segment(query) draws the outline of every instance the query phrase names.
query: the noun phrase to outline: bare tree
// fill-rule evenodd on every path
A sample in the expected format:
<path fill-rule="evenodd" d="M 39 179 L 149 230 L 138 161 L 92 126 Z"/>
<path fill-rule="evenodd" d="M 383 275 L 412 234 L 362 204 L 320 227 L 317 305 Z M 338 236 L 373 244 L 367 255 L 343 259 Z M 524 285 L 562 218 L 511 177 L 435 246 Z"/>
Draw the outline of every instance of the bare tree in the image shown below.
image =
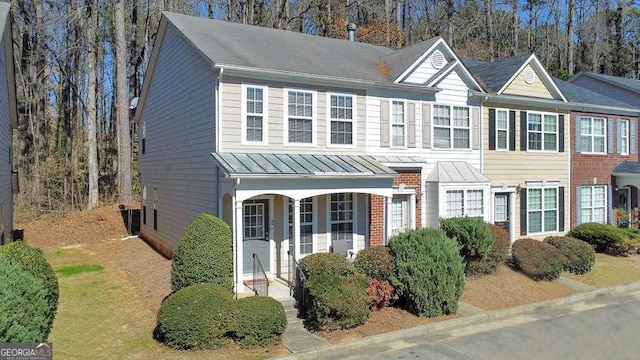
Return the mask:
<path fill-rule="evenodd" d="M 114 5 L 114 25 L 115 41 L 116 45 L 115 50 L 116 59 L 115 63 L 116 73 L 116 106 L 118 157 L 118 193 L 120 202 L 125 203 L 132 200 L 131 163 L 131 139 L 128 109 L 127 78 L 127 55 L 125 25 L 124 17 L 125 7 L 124 0 L 115 0 Z"/>
<path fill-rule="evenodd" d="M 86 9 L 87 26 L 86 29 L 88 61 L 88 65 L 87 69 L 88 75 L 87 98 L 87 105 L 86 109 L 87 117 L 88 153 L 87 157 L 88 165 L 88 188 L 87 209 L 91 209 L 97 206 L 99 198 L 98 179 L 97 135 L 96 87 L 96 36 L 95 32 L 97 27 L 97 9 L 93 0 L 87 0 Z"/>

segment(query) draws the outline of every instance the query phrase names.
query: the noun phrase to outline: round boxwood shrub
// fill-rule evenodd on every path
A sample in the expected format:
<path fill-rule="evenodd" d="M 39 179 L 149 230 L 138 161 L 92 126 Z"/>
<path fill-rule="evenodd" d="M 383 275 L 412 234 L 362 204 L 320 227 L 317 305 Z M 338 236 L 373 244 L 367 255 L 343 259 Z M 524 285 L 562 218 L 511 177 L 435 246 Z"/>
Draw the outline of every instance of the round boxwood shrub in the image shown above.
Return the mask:
<path fill-rule="evenodd" d="M 25 342 L 41 342 L 46 341 L 50 327 L 49 320 L 50 307 L 46 298 L 47 290 L 43 282 L 35 276 L 21 268 L 19 264 L 11 261 L 4 255 L 0 253 L 0 342 L 20 343 Z"/>
<path fill-rule="evenodd" d="M 457 242 L 460 246 L 460 252 L 465 262 L 476 260 L 477 261 L 484 260 L 490 251 L 493 245 L 493 238 L 490 230 L 487 225 L 480 218 L 464 217 L 457 217 L 455 218 L 447 218 L 440 219 L 440 227 L 447 237 Z"/>
<path fill-rule="evenodd" d="M 442 314 L 456 313 L 458 306 L 458 301 L 464 290 L 464 282 L 463 261 L 459 251 L 457 243 L 447 237 L 441 230 L 426 228 L 402 233 L 391 240 L 389 246 L 395 258 L 396 266 L 396 274 L 392 279 L 392 283 L 405 308 L 415 314 L 432 317 Z"/>
<path fill-rule="evenodd" d="M 216 284 L 208 283 L 201 283 L 182 288 L 165 299 L 158 312 L 156 332 L 158 340 L 170 347 L 180 349 L 209 349 L 222 347 L 231 343 L 234 311 L 234 300 L 231 293 L 226 289 Z"/>
<path fill-rule="evenodd" d="M 357 271 L 367 275 L 370 279 L 377 279 L 381 281 L 389 281 L 395 272 L 395 261 L 389 248 L 385 246 L 374 246 L 359 251 L 354 261 L 354 265 Z"/>
<path fill-rule="evenodd" d="M 550 236 L 543 241 L 552 245 L 558 249 L 564 256 L 563 269 L 576 274 L 583 274 L 589 272 L 595 263 L 595 251 L 591 245 L 581 240 L 566 236 Z"/>
<path fill-rule="evenodd" d="M 232 233 L 230 228 L 224 221 L 209 214 L 201 214 L 189 226 L 174 252 L 172 263 L 171 280 L 172 290 L 176 291 L 190 285 L 201 283 L 212 283 L 217 284 L 230 291 L 233 291 L 233 264 Z"/>
<path fill-rule="evenodd" d="M 573 228 L 567 235 L 586 242 L 594 246 L 595 252 L 604 253 L 615 256 L 626 256 L 632 248 L 632 245 L 627 234 L 622 230 L 611 225 L 595 223 L 584 223 Z"/>
<path fill-rule="evenodd" d="M 45 291 L 44 297 L 48 305 L 47 318 L 47 335 L 51 329 L 57 310 L 59 298 L 59 286 L 56 274 L 45 258 L 42 250 L 38 248 L 34 248 L 21 241 L 16 241 L 0 246 L 0 253 L 4 254 L 8 260 L 19 265 L 22 270 L 30 274 L 44 283 Z"/>
<path fill-rule="evenodd" d="M 311 328 L 328 330 L 353 328 L 366 322 L 370 313 L 370 300 L 367 292 L 369 283 L 366 277 L 362 275 L 342 276 L 331 274 L 324 274 L 311 277 L 307 282 L 307 286 L 310 304 L 308 308 L 307 317 Z"/>
<path fill-rule="evenodd" d="M 564 257 L 556 247 L 542 241 L 528 238 L 524 238 L 515 241 L 512 247 L 513 260 L 518 270 L 519 270 L 529 277 L 535 280 L 557 280 L 563 269 Z"/>
<path fill-rule="evenodd" d="M 277 300 L 270 297 L 254 296 L 240 299 L 236 303 L 236 318 L 234 328 L 234 338 L 240 343 L 242 347 L 248 348 L 271 345 L 278 343 L 287 325 L 287 317 L 283 305 Z"/>
<path fill-rule="evenodd" d="M 504 264 L 509 255 L 510 247 L 510 240 L 509 233 L 501 227 L 493 224 L 486 224 L 491 232 L 493 240 L 493 244 L 487 255 L 484 259 L 471 259 L 466 263 L 465 272 L 467 275 L 476 276 L 494 273 L 500 265 Z"/>
<path fill-rule="evenodd" d="M 355 272 L 355 269 L 351 263 L 345 258 L 337 253 L 316 253 L 307 256 L 300 260 L 299 266 L 307 278 L 309 278 L 320 275 L 352 276 Z"/>

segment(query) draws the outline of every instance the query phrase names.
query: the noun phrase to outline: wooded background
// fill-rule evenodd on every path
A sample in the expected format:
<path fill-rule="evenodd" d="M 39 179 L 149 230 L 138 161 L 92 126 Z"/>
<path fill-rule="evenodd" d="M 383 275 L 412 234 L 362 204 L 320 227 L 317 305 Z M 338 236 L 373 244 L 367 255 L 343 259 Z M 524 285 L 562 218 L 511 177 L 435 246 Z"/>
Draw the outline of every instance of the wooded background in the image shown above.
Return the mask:
<path fill-rule="evenodd" d="M 17 90 L 20 128 L 14 134 L 14 165 L 19 170 L 21 191 L 16 197 L 16 212 L 35 218 L 43 213 L 92 208 L 101 202 L 119 201 L 125 203 L 138 197 L 139 187 L 136 160 L 135 127 L 131 125 L 130 100 L 139 95 L 162 10 L 344 39 L 348 22 L 357 24 L 356 40 L 386 46 L 403 47 L 441 35 L 461 57 L 489 61 L 522 54 L 535 53 L 554 77 L 567 78 L 578 71 L 584 70 L 634 78 L 640 78 L 640 1 L 581 0 L 479 0 L 475 1 L 453 0 L 194 0 L 190 1 L 170 0 L 11 0 Z"/>

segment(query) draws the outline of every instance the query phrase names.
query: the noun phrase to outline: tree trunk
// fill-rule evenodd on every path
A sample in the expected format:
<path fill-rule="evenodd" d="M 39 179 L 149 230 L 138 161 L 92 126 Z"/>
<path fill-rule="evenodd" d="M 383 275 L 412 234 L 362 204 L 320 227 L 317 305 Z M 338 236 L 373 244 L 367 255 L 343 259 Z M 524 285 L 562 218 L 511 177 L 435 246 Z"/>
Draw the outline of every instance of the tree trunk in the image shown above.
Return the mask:
<path fill-rule="evenodd" d="M 574 71 L 574 58 L 573 35 L 573 23 L 575 4 L 575 0 L 567 0 L 567 17 L 566 21 L 567 27 L 567 68 L 568 76 L 573 75 Z"/>
<path fill-rule="evenodd" d="M 486 11 L 487 31 L 487 35 L 489 46 L 489 51 L 490 61 L 494 62 L 495 58 L 494 44 L 493 29 L 493 0 L 486 0 L 485 3 Z"/>
<path fill-rule="evenodd" d="M 125 26 L 124 15 L 125 7 L 124 0 L 116 0 L 114 8 L 115 29 L 115 37 L 116 47 L 115 51 L 116 59 L 116 106 L 118 154 L 118 184 L 119 202 L 124 203 L 132 201 L 131 162 L 131 141 L 128 104 L 126 64 L 127 56 Z"/>
<path fill-rule="evenodd" d="M 449 46 L 454 47 L 454 22 L 453 24 L 454 18 L 453 20 L 454 14 L 454 4 L 453 0 L 447 0 L 446 3 L 447 18 L 448 34 L 448 40 Z"/>
<path fill-rule="evenodd" d="M 513 0 L 512 8 L 513 20 L 513 41 L 512 56 L 516 56 L 519 52 L 519 47 L 518 49 L 519 44 L 518 40 L 520 27 L 519 24 L 518 0 Z"/>
<path fill-rule="evenodd" d="M 88 150 L 88 188 L 87 209 L 90 210 L 97 206 L 99 198 L 98 179 L 97 135 L 96 86 L 96 37 L 95 30 L 97 27 L 97 9 L 93 0 L 87 0 L 87 26 L 86 30 L 87 42 L 88 62 L 87 73 L 88 71 L 87 118 Z"/>

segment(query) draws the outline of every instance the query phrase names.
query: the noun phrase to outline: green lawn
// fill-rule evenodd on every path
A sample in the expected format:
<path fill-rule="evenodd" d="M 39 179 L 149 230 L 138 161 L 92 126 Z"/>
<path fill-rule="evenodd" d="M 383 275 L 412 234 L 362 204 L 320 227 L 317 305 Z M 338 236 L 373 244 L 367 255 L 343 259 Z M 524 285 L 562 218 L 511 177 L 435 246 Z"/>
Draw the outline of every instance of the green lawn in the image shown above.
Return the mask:
<path fill-rule="evenodd" d="M 594 267 L 589 273 L 582 275 L 575 275 L 567 272 L 563 272 L 562 276 L 590 285 L 597 287 L 604 287 L 626 283 L 640 280 L 640 260 L 637 256 L 633 257 L 616 257 L 603 254 L 596 254 L 596 261 Z"/>

